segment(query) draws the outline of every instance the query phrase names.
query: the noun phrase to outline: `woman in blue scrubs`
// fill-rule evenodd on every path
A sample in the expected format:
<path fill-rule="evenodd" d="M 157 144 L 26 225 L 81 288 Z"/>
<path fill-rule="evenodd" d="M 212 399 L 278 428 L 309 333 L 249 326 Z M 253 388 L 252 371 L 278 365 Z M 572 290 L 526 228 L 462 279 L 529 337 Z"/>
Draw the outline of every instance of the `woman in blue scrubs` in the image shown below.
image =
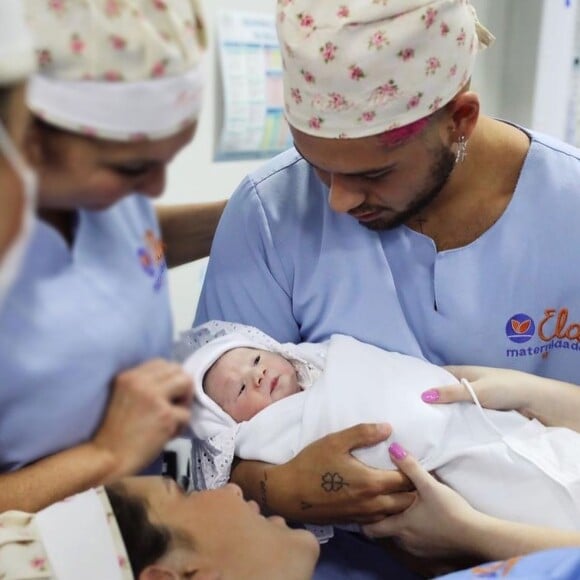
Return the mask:
<path fill-rule="evenodd" d="M 29 84 L 28 103 L 36 118 L 30 139 L 29 155 L 39 173 L 38 215 L 20 275 L 7 295 L 0 322 L 0 509 L 35 511 L 72 494 L 144 469 L 188 422 L 192 385 L 179 366 L 170 362 L 172 333 L 168 294 L 165 246 L 173 264 L 205 254 L 223 204 L 192 206 L 170 211 L 171 233 L 163 241 L 152 201 L 163 192 L 166 166 L 194 135 L 203 89 L 202 60 L 205 45 L 202 22 L 195 0 L 154 2 L 117 0 L 93 6 L 79 0 L 46 3 L 26 2 L 41 68 Z"/>

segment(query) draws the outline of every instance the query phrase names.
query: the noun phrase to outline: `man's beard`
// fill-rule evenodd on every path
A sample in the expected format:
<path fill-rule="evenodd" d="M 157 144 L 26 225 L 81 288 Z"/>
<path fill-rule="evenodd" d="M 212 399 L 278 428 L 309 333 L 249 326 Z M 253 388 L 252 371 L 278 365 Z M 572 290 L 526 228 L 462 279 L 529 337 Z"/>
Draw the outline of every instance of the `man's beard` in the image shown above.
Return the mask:
<path fill-rule="evenodd" d="M 366 222 L 358 222 L 366 227 L 374 231 L 386 230 L 395 228 L 407 222 L 421 212 L 437 198 L 448 180 L 455 166 L 456 160 L 456 155 L 449 149 L 442 145 L 430 170 L 431 180 L 410 203 L 405 209 L 399 212 L 393 212 L 392 217 L 382 217 L 372 221 Z M 385 207 L 362 204 L 355 209 L 357 213 L 377 211 L 385 211 Z"/>

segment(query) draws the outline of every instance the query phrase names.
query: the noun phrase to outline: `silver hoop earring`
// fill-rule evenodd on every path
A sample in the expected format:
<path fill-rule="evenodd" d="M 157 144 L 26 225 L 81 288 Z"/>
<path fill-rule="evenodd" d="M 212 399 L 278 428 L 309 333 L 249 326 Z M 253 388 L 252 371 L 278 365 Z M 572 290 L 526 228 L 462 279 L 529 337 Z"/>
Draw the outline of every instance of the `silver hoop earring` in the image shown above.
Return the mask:
<path fill-rule="evenodd" d="M 455 163 L 459 164 L 464 162 L 467 156 L 467 148 L 468 142 L 464 135 L 461 135 L 457 143 L 457 149 Z"/>

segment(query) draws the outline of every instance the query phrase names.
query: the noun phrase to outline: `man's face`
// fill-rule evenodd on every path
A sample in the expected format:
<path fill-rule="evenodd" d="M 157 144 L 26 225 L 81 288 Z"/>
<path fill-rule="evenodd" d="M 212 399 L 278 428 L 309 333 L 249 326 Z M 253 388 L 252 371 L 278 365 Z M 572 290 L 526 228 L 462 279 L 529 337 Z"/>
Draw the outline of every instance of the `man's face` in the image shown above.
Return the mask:
<path fill-rule="evenodd" d="M 421 134 L 394 148 L 389 148 L 382 144 L 376 136 L 357 139 L 324 139 L 307 135 L 293 128 L 294 141 L 297 149 L 314 168 L 321 179 L 329 188 L 329 205 L 335 211 L 349 214 L 366 227 L 373 230 L 381 230 L 393 228 L 410 221 L 435 202 L 448 180 L 455 165 L 455 155 L 440 137 L 436 126 L 428 126 Z"/>
<path fill-rule="evenodd" d="M 250 419 L 257 413 L 271 404 L 290 395 L 300 392 L 296 371 L 290 362 L 279 354 L 253 348 L 236 348 L 227 352 L 210 368 L 204 379 L 204 389 L 208 396 L 217 403 L 232 417 L 239 422 Z"/>

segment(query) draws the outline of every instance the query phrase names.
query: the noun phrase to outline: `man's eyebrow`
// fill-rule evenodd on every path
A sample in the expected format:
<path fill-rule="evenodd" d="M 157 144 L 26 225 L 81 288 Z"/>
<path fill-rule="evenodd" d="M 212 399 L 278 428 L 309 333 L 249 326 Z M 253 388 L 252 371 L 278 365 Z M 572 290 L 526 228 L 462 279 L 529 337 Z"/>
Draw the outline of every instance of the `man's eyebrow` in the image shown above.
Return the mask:
<path fill-rule="evenodd" d="M 340 175 L 348 177 L 363 177 L 367 176 L 378 175 L 389 172 L 393 170 L 396 164 L 392 163 L 390 165 L 383 166 L 376 168 L 372 168 L 357 172 L 347 173 L 341 173 Z M 319 167 L 318 167 L 307 159 L 301 152 L 294 142 L 294 147 L 300 156 L 315 169 L 325 172 L 327 171 Z"/>

